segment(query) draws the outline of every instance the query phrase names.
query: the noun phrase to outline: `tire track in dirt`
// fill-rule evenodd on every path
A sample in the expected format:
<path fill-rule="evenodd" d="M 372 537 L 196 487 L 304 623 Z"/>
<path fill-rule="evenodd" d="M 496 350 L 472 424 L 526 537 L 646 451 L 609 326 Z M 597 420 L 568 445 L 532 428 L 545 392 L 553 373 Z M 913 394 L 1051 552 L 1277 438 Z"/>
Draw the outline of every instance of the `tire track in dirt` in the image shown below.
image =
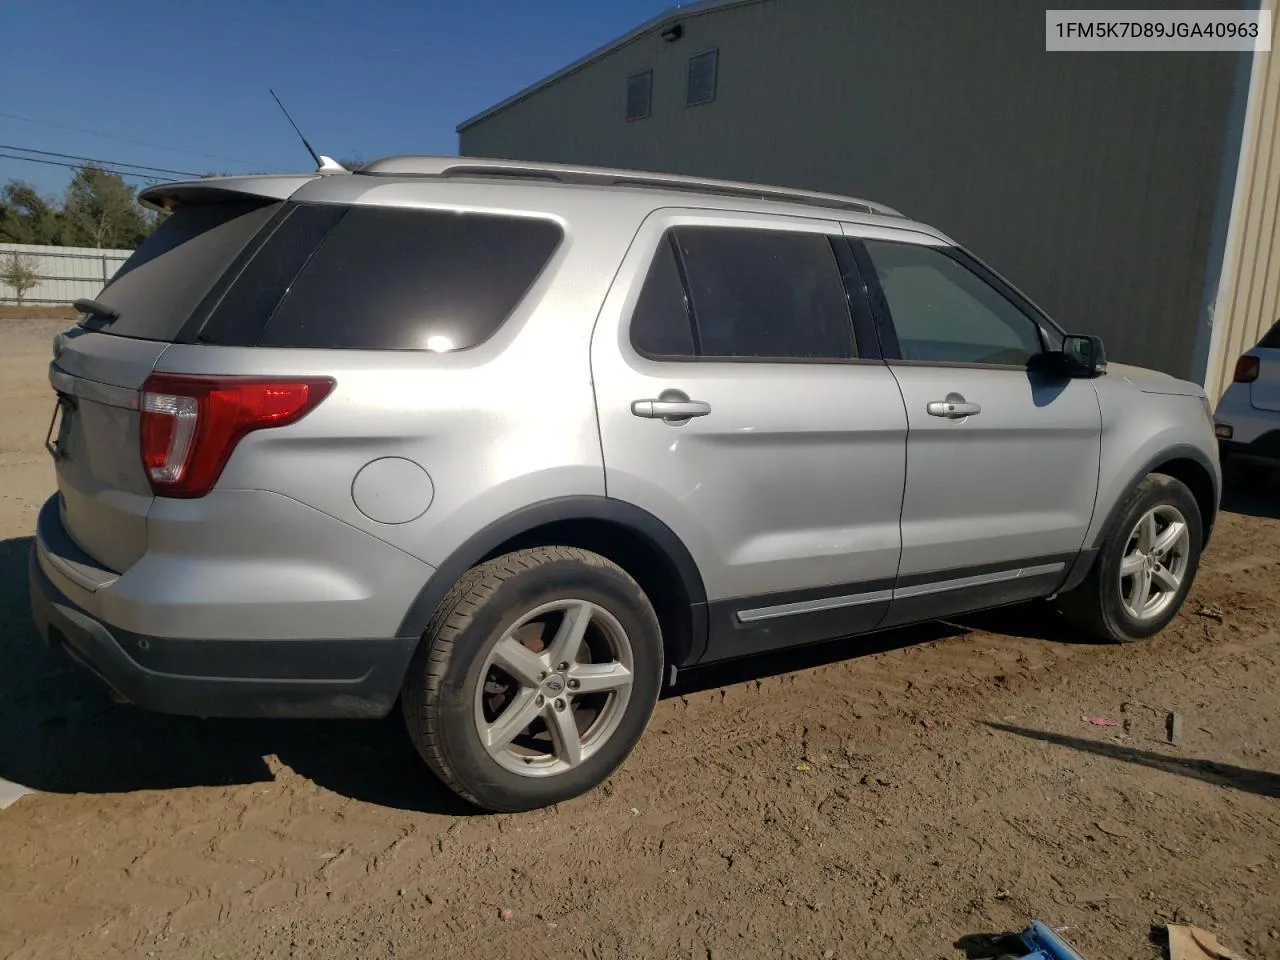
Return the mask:
<path fill-rule="evenodd" d="M 1280 924 L 1280 832 L 1275 705 L 1280 523 L 1224 514 L 1194 592 L 1176 623 L 1154 642 L 1121 648 L 1078 643 L 1042 606 L 854 641 L 685 678 L 688 685 L 658 706 L 651 728 L 630 761 L 601 790 L 555 809 L 517 816 L 466 817 L 371 802 L 356 788 L 337 794 L 269 746 L 293 736 L 233 725 L 128 720 L 90 684 L 53 665 L 6 705 L 26 717 L 70 696 L 89 698 L 80 712 L 65 711 L 63 744 L 105 725 L 122 732 L 121 764 L 167 786 L 168 744 L 219 758 L 223 738 L 267 745 L 257 783 L 236 764 L 198 786 L 27 797 L 0 815 L 0 955 L 27 960 L 128 957 L 556 957 L 955 957 L 960 936 L 1020 928 L 1031 916 L 1069 925 L 1085 956 L 1156 958 L 1147 931 L 1176 917 L 1203 923 L 1251 958 L 1280 958 L 1268 927 Z M 23 360 L 30 384 L 0 376 L 15 415 L 0 422 L 7 449 L 37 449 L 47 422 L 42 382 L 48 337 L 36 329 L 39 363 Z M 24 454 L 3 469 L 3 531 L 20 550 L 52 476 Z M 385 731 L 372 724 L 366 739 L 334 737 L 339 764 L 414 763 L 408 754 L 361 752 Z M 1079 723 L 1082 712 L 1118 716 L 1121 703 L 1134 703 L 1132 737 Z M 1183 712 L 1186 742 L 1176 749 L 1163 742 L 1163 712 Z M 25 625 L 22 598 L 5 596 L 3 612 Z M 309 735 L 328 745 L 332 727 L 313 725 Z M 434 794 L 421 797 L 423 810 L 449 809 Z"/>

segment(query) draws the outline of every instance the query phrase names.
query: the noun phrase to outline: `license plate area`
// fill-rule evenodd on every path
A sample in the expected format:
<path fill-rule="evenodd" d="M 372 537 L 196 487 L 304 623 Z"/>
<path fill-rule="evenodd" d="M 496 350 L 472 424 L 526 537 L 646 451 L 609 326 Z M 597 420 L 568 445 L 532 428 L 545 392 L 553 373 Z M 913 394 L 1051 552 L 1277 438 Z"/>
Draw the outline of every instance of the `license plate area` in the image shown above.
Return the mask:
<path fill-rule="evenodd" d="M 45 447 L 55 461 L 66 460 L 72 419 L 75 413 L 76 407 L 74 399 L 68 395 L 58 394 L 45 441 Z"/>

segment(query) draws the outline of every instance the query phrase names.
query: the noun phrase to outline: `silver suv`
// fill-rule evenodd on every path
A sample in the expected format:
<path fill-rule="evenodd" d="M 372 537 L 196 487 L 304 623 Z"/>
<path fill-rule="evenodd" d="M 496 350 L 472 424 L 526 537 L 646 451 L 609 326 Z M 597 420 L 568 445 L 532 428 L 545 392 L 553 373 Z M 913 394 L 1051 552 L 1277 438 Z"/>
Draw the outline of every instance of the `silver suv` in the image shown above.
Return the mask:
<path fill-rule="evenodd" d="M 209 716 L 384 717 L 398 704 L 421 756 L 448 786 L 483 808 L 512 811 L 560 801 L 599 785 L 629 754 L 677 669 L 1048 596 L 1085 630 L 1115 642 L 1152 636 L 1171 620 L 1189 590 L 1219 503 L 1220 468 L 1204 390 L 1162 374 L 1106 363 L 1097 339 L 1067 335 L 1021 293 L 938 231 L 871 202 L 762 186 L 579 167 L 398 156 L 353 173 L 214 179 L 152 187 L 144 198 L 171 213 L 55 345 L 49 377 L 57 397 L 49 441 L 59 488 L 41 511 L 29 569 L 35 619 L 43 636 L 97 672 L 119 697 L 147 709 Z"/>

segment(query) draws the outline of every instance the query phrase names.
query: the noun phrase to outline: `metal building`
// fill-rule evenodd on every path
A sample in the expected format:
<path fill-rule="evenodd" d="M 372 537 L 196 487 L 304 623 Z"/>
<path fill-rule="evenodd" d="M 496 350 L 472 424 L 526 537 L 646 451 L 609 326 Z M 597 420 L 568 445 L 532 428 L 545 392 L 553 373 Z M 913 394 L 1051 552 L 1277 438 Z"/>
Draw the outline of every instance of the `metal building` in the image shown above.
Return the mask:
<path fill-rule="evenodd" d="M 1251 346 L 1280 315 L 1280 144 L 1280 69 L 1271 53 L 1046 53 L 1045 5 L 1019 0 L 706 0 L 673 9 L 458 126 L 462 155 L 584 163 L 766 182 L 855 195 L 879 201 L 941 228 L 1004 273 L 1069 330 L 1101 334 L 1112 357 L 1200 380 L 1215 394 L 1240 350 Z M 1154 3 L 1126 0 L 1127 9 L 1256 9 L 1256 0 L 1194 0 Z"/>

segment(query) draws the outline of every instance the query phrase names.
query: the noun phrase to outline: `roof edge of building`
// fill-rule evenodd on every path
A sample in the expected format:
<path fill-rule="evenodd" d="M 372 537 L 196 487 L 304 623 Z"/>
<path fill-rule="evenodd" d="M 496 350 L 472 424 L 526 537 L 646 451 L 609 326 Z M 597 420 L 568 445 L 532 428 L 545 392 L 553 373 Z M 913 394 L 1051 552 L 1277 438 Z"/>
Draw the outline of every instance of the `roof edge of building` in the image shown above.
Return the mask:
<path fill-rule="evenodd" d="M 469 128 L 485 120 L 639 39 L 678 20 L 727 8 L 763 2 L 768 0 L 698 0 L 696 2 L 673 6 L 637 27 L 490 107 L 456 125 L 455 132 L 460 134 Z"/>

